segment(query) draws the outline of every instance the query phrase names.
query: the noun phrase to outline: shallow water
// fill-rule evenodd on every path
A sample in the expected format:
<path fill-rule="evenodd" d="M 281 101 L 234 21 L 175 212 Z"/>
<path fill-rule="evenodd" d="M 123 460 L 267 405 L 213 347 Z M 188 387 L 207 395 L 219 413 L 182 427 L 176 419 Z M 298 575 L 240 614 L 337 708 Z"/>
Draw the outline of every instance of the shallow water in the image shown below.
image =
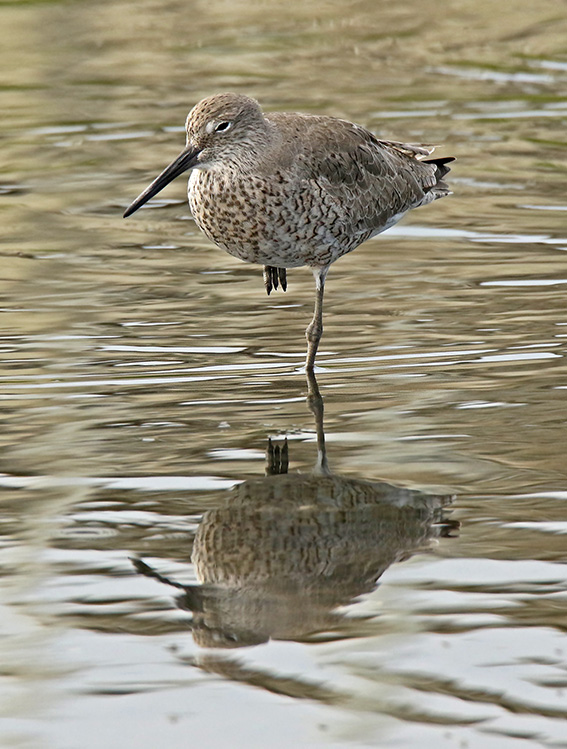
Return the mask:
<path fill-rule="evenodd" d="M 567 746 L 565 401 L 567 397 L 566 216 L 567 25 L 562 3 L 517 0 L 494 12 L 494 3 L 473 2 L 382 4 L 237 2 L 25 2 L 0 5 L 0 59 L 4 73 L 0 151 L 5 166 L 0 187 L 2 363 L 0 461 L 1 744 L 7 747 L 233 747 L 345 746 L 510 748 Z M 395 139 L 446 144 L 438 153 L 458 156 L 450 178 L 455 195 L 422 209 L 334 265 L 329 275 L 317 380 L 326 412 L 300 371 L 314 285 L 307 269 L 290 271 L 288 292 L 265 296 L 259 267 L 242 264 L 206 242 L 190 219 L 181 179 L 127 222 L 122 209 L 182 148 L 185 113 L 202 96 L 229 88 L 254 95 L 269 109 L 294 109 L 345 116 Z M 323 428 L 331 477 L 322 476 Z"/>

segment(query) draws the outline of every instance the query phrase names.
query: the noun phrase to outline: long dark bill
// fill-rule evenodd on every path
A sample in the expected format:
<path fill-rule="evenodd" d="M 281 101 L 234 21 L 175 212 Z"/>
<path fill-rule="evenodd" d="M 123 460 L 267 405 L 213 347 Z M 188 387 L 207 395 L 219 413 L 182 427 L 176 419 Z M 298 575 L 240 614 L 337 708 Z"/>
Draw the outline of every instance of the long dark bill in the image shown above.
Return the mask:
<path fill-rule="evenodd" d="M 176 159 L 159 174 L 156 178 L 132 203 L 126 210 L 123 215 L 124 219 L 132 214 L 159 192 L 168 184 L 184 172 L 192 168 L 195 164 L 200 151 L 193 146 L 189 146 L 182 151 Z"/>

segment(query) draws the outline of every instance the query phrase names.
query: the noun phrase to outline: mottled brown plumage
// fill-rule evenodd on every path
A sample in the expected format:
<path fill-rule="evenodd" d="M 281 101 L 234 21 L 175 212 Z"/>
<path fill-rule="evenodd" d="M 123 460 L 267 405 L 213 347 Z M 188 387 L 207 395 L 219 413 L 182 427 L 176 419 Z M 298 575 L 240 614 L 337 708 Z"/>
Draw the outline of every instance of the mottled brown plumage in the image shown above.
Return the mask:
<path fill-rule="evenodd" d="M 318 288 L 314 319 L 307 330 L 308 346 L 307 369 L 312 369 L 322 330 L 322 307 L 324 283 L 329 266 L 369 238 L 391 227 L 407 212 L 450 193 L 443 179 L 453 158 L 425 159 L 434 148 L 381 140 L 359 125 L 331 117 L 292 113 L 272 113 L 264 115 L 257 101 L 246 96 L 228 93 L 205 98 L 195 106 L 186 119 L 187 147 L 132 204 L 123 215 L 129 216 L 179 174 L 191 169 L 188 190 L 190 207 L 197 225 L 215 244 L 241 260 L 265 265 L 264 280 L 268 293 L 280 283 L 286 289 L 286 269 L 306 265 L 313 270 Z"/>

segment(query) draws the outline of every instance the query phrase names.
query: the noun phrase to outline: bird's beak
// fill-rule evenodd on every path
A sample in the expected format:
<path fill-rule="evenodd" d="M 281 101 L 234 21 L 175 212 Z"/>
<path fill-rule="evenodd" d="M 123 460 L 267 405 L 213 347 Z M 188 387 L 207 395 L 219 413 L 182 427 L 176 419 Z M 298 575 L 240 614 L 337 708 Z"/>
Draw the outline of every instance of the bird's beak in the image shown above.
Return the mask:
<path fill-rule="evenodd" d="M 159 192 L 169 183 L 184 172 L 195 166 L 201 150 L 191 145 L 185 148 L 174 161 L 161 172 L 156 178 L 131 204 L 126 210 L 123 215 L 124 219 L 132 214 Z"/>

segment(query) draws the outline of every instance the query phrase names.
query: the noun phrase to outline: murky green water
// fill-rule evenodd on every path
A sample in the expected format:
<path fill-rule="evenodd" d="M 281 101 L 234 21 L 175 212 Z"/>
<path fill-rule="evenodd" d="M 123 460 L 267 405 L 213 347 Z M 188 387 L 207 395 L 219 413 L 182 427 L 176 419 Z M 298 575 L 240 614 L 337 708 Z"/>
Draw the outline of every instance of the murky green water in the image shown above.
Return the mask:
<path fill-rule="evenodd" d="M 115 2 L 5 2 L 0 4 L 2 91 L 0 210 L 1 408 L 0 678 L 2 746 L 65 749 L 184 747 L 379 747 L 501 749 L 567 746 L 566 445 L 567 233 L 566 220 L 567 22 L 562 2 L 338 3 L 121 1 Z M 452 175 L 453 196 L 421 210 L 335 264 L 329 273 L 318 383 L 326 413 L 302 374 L 304 330 L 312 312 L 313 282 L 308 269 L 290 271 L 288 293 L 265 297 L 260 268 L 240 263 L 207 243 L 190 219 L 181 180 L 128 222 L 121 219 L 122 209 L 181 148 L 186 111 L 202 96 L 227 89 L 253 94 L 268 108 L 344 115 L 394 139 L 446 144 L 440 153 L 458 156 Z M 322 459 L 324 427 L 330 478 L 312 471 Z"/>

